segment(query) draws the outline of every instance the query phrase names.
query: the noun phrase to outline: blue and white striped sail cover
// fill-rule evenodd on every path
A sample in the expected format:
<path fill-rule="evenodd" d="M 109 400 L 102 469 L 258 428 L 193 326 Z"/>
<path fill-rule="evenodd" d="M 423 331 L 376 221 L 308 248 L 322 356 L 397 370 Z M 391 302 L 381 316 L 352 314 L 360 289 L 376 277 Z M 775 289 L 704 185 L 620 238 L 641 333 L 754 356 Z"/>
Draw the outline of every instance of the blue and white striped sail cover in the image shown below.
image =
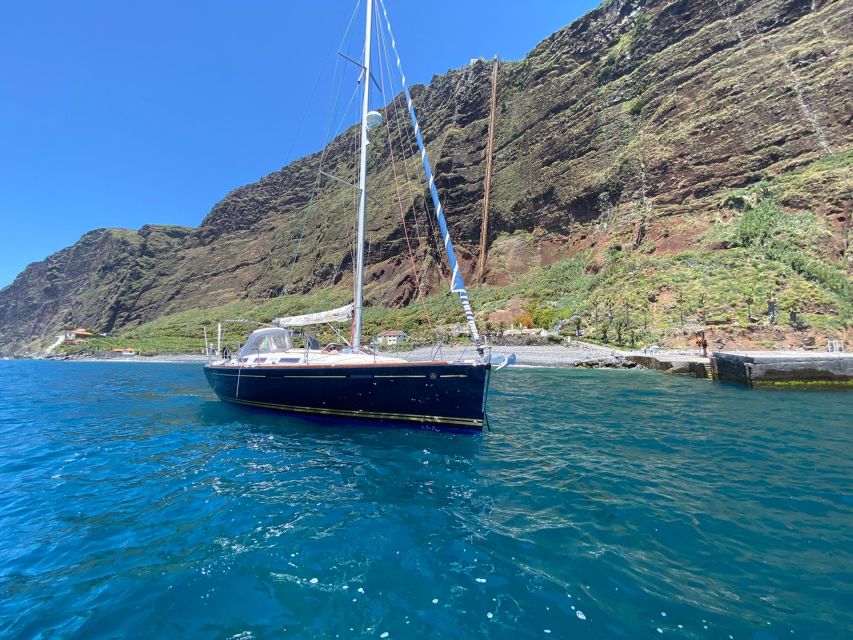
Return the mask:
<path fill-rule="evenodd" d="M 469 329 L 475 344 L 480 348 L 481 342 L 474 316 L 451 241 L 442 205 L 439 197 L 419 126 L 400 60 L 387 11 L 383 0 L 379 0 L 381 5 L 397 66 L 401 76 L 401 81 L 410 116 L 413 124 L 417 143 L 429 188 L 447 256 L 452 272 L 450 284 L 452 291 L 458 294 L 463 307 Z"/>

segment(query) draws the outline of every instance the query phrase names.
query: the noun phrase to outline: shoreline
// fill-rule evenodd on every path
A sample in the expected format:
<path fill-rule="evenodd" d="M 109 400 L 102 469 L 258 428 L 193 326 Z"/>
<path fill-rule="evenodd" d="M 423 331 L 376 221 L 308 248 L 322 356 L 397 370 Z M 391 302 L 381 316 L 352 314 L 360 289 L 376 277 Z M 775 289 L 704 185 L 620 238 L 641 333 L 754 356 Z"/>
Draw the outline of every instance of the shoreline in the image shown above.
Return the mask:
<path fill-rule="evenodd" d="M 38 360 L 62 362 L 103 362 L 126 363 L 180 363 L 184 364 L 191 363 L 204 363 L 209 360 L 206 356 L 199 354 L 161 354 L 152 356 L 107 357 L 97 357 L 93 356 L 77 357 L 31 357 L 13 358 L 9 360 Z"/>
<path fill-rule="evenodd" d="M 629 352 L 581 342 L 573 342 L 569 345 L 552 345 L 534 346 L 530 345 L 514 346 L 492 346 L 491 351 L 492 355 L 516 354 L 516 362 L 514 366 L 525 367 L 568 368 L 636 368 L 636 364 L 628 360 Z M 470 358 L 477 354 L 474 347 L 443 347 L 436 357 L 457 358 Z M 426 346 L 412 350 L 387 353 L 408 360 L 429 359 L 434 350 Z"/>
<path fill-rule="evenodd" d="M 799 386 L 816 384 L 849 387 L 853 384 L 853 354 L 785 351 L 715 352 L 708 358 L 687 350 L 646 352 L 640 351 L 623 351 L 589 343 L 573 342 L 567 345 L 558 345 L 491 347 L 491 356 L 516 354 L 514 368 L 599 369 L 643 369 L 704 379 L 731 381 L 754 386 Z M 203 364 L 209 359 L 201 354 L 164 354 L 153 356 L 111 356 L 104 353 L 104 357 L 22 358 L 16 359 L 47 360 L 74 362 L 121 362 L 187 364 Z M 377 355 L 395 356 L 408 361 L 451 360 L 473 360 L 477 354 L 472 346 L 440 347 L 422 347 L 406 351 L 383 351 Z"/>
<path fill-rule="evenodd" d="M 574 342 L 570 345 L 514 346 L 492 346 L 492 355 L 517 354 L 515 366 L 524 367 L 569 368 L 636 368 L 636 364 L 628 360 L 629 352 L 581 342 Z M 83 357 L 48 357 L 12 358 L 23 360 L 44 360 L 62 362 L 86 362 L 185 363 L 205 363 L 209 359 L 203 354 L 161 354 L 152 356 L 108 357 L 87 356 Z M 377 354 L 399 357 L 409 361 L 431 359 L 435 348 L 421 347 L 406 351 L 382 351 Z M 476 354 L 474 347 L 450 346 L 441 348 L 435 358 L 473 358 Z"/>

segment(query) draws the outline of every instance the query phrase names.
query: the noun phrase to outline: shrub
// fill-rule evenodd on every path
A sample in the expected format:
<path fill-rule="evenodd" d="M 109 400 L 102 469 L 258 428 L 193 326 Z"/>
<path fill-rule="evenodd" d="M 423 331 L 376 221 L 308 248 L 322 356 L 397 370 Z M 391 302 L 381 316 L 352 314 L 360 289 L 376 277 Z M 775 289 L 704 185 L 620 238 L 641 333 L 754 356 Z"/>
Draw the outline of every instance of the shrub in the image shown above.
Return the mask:
<path fill-rule="evenodd" d="M 517 322 L 525 328 L 531 328 L 533 325 L 533 317 L 529 313 L 525 313 L 517 318 Z"/>

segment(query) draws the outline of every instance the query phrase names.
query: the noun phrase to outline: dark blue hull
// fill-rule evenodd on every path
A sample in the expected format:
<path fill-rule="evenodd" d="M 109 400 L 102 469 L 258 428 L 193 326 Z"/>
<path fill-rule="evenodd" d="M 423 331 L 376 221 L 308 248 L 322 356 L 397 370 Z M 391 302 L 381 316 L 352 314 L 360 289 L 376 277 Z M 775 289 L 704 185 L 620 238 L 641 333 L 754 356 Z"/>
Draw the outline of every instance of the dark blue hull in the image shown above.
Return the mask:
<path fill-rule="evenodd" d="M 489 364 L 477 364 L 432 362 L 383 365 L 291 366 L 244 367 L 207 365 L 204 369 L 207 380 L 220 399 L 237 404 L 298 414 L 371 421 L 419 427 L 481 431 L 485 417 L 485 404 L 490 372 Z"/>

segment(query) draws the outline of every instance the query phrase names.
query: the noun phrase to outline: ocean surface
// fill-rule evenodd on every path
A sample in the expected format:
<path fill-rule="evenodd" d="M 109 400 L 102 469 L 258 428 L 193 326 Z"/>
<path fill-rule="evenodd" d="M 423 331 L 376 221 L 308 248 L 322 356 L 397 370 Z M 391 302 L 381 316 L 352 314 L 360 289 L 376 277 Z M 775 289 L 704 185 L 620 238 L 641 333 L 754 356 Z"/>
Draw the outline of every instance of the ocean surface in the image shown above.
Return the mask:
<path fill-rule="evenodd" d="M 0 362 L 0 638 L 654 638 L 777 639 L 853 638 L 853 394 L 842 391 L 755 390 L 648 372 L 521 369 L 495 374 L 489 406 L 493 432 L 470 436 L 316 423 L 224 406 L 209 392 L 198 364 Z"/>

